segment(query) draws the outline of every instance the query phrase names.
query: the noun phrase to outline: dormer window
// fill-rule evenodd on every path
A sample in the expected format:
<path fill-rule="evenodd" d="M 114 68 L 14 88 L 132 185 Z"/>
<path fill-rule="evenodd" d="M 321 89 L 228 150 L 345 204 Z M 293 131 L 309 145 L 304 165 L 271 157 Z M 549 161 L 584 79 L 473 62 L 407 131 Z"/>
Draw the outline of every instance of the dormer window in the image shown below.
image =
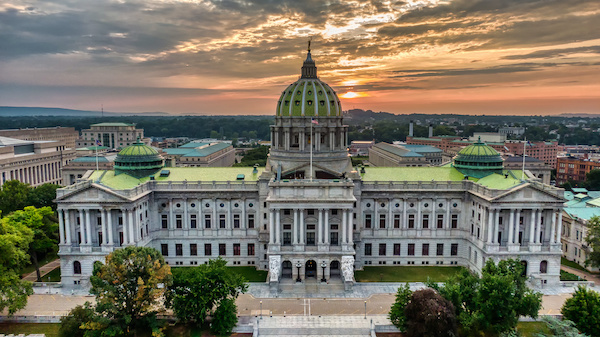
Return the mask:
<path fill-rule="evenodd" d="M 285 103 L 286 107 L 287 106 L 289 105 L 289 101 L 286 100 Z"/>
<path fill-rule="evenodd" d="M 309 94 L 307 95 L 312 95 L 312 91 L 309 90 L 307 93 Z"/>
<path fill-rule="evenodd" d="M 312 100 L 308 100 L 307 103 L 309 106 L 312 106 L 312 102 L 313 104 Z"/>
<path fill-rule="evenodd" d="M 297 92 L 297 95 L 300 95 L 301 93 L 301 92 L 299 89 Z"/>
<path fill-rule="evenodd" d="M 322 99 L 320 102 L 321 107 L 322 106 L 326 105 L 325 104 L 325 103 Z"/>
<path fill-rule="evenodd" d="M 322 95 L 323 94 L 321 90 L 320 92 L 319 90 L 318 95 Z"/>
<path fill-rule="evenodd" d="M 295 103 L 296 106 L 299 106 L 300 105 L 300 101 L 298 100 L 296 100 Z"/>

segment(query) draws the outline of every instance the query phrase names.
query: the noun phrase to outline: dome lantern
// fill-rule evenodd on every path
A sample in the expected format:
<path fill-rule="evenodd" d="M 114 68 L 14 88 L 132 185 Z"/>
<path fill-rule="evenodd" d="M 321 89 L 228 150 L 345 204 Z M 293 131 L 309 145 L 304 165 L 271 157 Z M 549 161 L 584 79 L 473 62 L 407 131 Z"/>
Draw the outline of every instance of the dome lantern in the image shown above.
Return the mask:
<path fill-rule="evenodd" d="M 143 178 L 154 174 L 163 167 L 163 159 L 156 150 L 142 143 L 138 137 L 138 141 L 126 147 L 119 152 L 114 162 L 115 176 L 124 173 L 137 178 Z"/>
<path fill-rule="evenodd" d="M 453 166 L 456 168 L 462 173 L 470 177 L 478 178 L 482 178 L 494 173 L 502 173 L 503 167 L 503 160 L 500 154 L 493 148 L 487 145 L 479 138 L 478 141 L 460 150 L 454 158 Z"/>

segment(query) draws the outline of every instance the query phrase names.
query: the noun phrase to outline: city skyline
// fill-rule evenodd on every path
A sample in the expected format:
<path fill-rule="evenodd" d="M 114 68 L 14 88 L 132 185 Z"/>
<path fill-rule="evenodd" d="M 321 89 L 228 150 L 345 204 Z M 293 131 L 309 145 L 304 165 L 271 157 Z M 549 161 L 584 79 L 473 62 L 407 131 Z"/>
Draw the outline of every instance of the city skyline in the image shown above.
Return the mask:
<path fill-rule="evenodd" d="M 298 78 L 308 40 L 312 39 L 312 52 L 320 77 L 338 92 L 344 109 L 360 108 L 395 113 L 527 114 L 600 113 L 600 32 L 593 23 L 600 21 L 600 4 L 594 1 L 496 1 L 474 0 L 440 1 L 345 1 L 325 3 L 314 1 L 114 1 L 82 2 L 70 0 L 38 1 L 10 1 L 0 4 L 0 74 L 0 105 L 55 107 L 123 112 L 161 111 L 176 114 L 236 115 L 241 114 L 274 115 L 276 101 L 283 89 Z"/>

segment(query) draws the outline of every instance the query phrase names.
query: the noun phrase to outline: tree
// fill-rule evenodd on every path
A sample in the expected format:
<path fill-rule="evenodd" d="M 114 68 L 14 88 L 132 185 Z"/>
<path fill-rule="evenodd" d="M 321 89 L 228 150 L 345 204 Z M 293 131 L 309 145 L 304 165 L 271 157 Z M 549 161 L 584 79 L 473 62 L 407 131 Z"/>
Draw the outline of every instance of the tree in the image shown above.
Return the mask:
<path fill-rule="evenodd" d="M 224 298 L 219 304 L 217 308 L 212 316 L 212 320 L 210 330 L 214 334 L 220 336 L 230 336 L 233 330 L 238 321 L 237 314 L 237 307 L 233 298 Z"/>
<path fill-rule="evenodd" d="M 488 260 L 482 271 L 482 277 L 465 271 L 450 279 L 442 286 L 429 282 L 428 286 L 438 290 L 441 295 L 454 304 L 461 331 L 466 334 L 484 333 L 491 336 L 495 336 L 515 330 L 519 316 L 527 316 L 535 318 L 541 306 L 541 293 L 537 293 L 528 288 L 525 282 L 524 267 L 518 260 L 508 259 L 510 260 L 502 260 L 496 265 L 492 260 Z"/>
<path fill-rule="evenodd" d="M 550 316 L 542 316 L 542 321 L 546 323 L 549 333 L 544 332 L 540 332 L 534 335 L 534 337 L 587 337 L 587 335 L 580 333 L 573 322 L 567 319 L 560 320 L 554 317 Z"/>
<path fill-rule="evenodd" d="M 133 332 L 151 329 L 154 334 L 160 334 L 156 315 L 162 306 L 162 300 L 168 287 L 172 284 L 171 270 L 160 253 L 155 249 L 147 247 L 126 247 L 114 251 L 106 257 L 106 263 L 96 262 L 90 281 L 92 286 L 90 292 L 96 296 L 96 311 L 106 319 L 103 335 L 125 335 Z M 88 324 L 87 329 L 93 329 L 103 322 L 94 324 Z"/>
<path fill-rule="evenodd" d="M 596 170 L 592 170 L 586 174 L 586 179 L 584 183 L 584 187 L 590 190 L 596 191 L 600 190 L 600 169 L 594 169 Z"/>
<path fill-rule="evenodd" d="M 21 269 L 27 262 L 29 258 L 27 252 L 34 236 L 33 231 L 21 222 L 15 220 L 10 216 L 0 219 L 0 312 L 7 308 L 10 316 L 17 311 L 25 307 L 29 295 L 33 294 L 32 286 L 30 282 L 21 280 L 19 273 Z"/>
<path fill-rule="evenodd" d="M 226 267 L 226 261 L 220 258 L 211 261 L 207 264 L 191 268 L 177 268 L 173 270 L 173 283 L 168 294 L 168 302 L 170 307 L 172 307 L 175 314 L 181 321 L 194 323 L 198 326 L 202 326 L 208 316 L 214 308 L 227 299 L 235 299 L 241 293 L 245 292 L 247 288 L 246 280 L 241 276 Z"/>
<path fill-rule="evenodd" d="M 593 267 L 600 267 L 600 216 L 592 216 L 587 222 L 588 231 L 585 239 L 587 243 L 591 249 L 591 251 L 587 253 L 585 263 L 586 265 L 590 265 Z"/>
<path fill-rule="evenodd" d="M 582 332 L 591 336 L 600 336 L 600 294 L 583 286 L 579 286 L 571 298 L 567 299 L 561 308 L 561 312 L 564 318 L 574 322 L 575 326 Z"/>
<path fill-rule="evenodd" d="M 41 275 L 39 270 L 38 255 L 45 253 L 56 246 L 58 242 L 58 224 L 53 220 L 54 216 L 54 213 L 50 207 L 36 208 L 32 206 L 28 206 L 21 210 L 15 211 L 8 216 L 12 221 L 22 223 L 33 231 L 34 237 L 32 242 L 29 246 L 29 253 L 36 270 L 37 277 L 37 281 L 41 283 Z"/>
<path fill-rule="evenodd" d="M 399 330 L 404 331 L 406 330 L 406 319 L 404 310 L 410 299 L 412 295 L 408 282 L 404 286 L 400 286 L 396 294 L 396 299 L 390 310 L 388 316 L 393 325 L 397 327 Z"/>
<path fill-rule="evenodd" d="M 61 323 L 58 333 L 58 337 L 84 337 L 86 330 L 82 327 L 97 319 L 97 315 L 94 308 L 88 301 L 83 305 L 78 305 L 72 309 L 67 316 L 63 316 L 60 321 Z M 87 336 L 89 337 L 89 331 Z"/>
<path fill-rule="evenodd" d="M 454 311 L 454 307 L 451 302 L 444 298 L 434 290 L 430 288 L 426 288 L 414 292 L 404 310 L 406 321 L 406 336 L 411 337 L 429 337 L 446 336 L 451 337 L 456 336 L 457 325 Z"/>
<path fill-rule="evenodd" d="M 16 210 L 20 210 L 29 205 L 28 201 L 29 201 L 30 186 L 17 180 L 11 180 L 4 183 L 0 192 L 0 210 L 5 216 Z"/>
<path fill-rule="evenodd" d="M 37 208 L 46 207 L 51 207 L 53 211 L 56 211 L 57 207 L 56 203 L 54 201 L 56 198 L 56 190 L 61 186 L 54 184 L 46 183 L 30 190 L 28 197 L 28 204 Z"/>

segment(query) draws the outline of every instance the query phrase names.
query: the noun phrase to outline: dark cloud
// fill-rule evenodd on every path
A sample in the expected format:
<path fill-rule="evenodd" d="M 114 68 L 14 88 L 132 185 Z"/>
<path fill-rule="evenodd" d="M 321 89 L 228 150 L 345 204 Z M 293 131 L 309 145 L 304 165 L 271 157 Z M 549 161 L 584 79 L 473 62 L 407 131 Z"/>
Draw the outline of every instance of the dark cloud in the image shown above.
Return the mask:
<path fill-rule="evenodd" d="M 401 74 L 392 76 L 397 78 L 416 77 L 448 76 L 482 75 L 491 75 L 511 73 L 526 72 L 534 71 L 549 67 L 559 66 L 554 63 L 519 63 L 521 64 L 516 64 L 504 66 L 499 66 L 484 68 L 447 69 L 433 70 L 428 69 L 428 70 L 423 69 L 419 70 L 412 69 L 408 70 L 399 70 L 393 72 Z"/>
<path fill-rule="evenodd" d="M 502 59 L 510 60 L 531 59 L 535 59 L 562 58 L 567 57 L 572 54 L 578 53 L 593 54 L 600 54 L 600 46 L 592 46 L 588 47 L 566 48 L 557 49 L 541 50 L 525 54 L 517 55 L 511 55 L 503 57 Z"/>

